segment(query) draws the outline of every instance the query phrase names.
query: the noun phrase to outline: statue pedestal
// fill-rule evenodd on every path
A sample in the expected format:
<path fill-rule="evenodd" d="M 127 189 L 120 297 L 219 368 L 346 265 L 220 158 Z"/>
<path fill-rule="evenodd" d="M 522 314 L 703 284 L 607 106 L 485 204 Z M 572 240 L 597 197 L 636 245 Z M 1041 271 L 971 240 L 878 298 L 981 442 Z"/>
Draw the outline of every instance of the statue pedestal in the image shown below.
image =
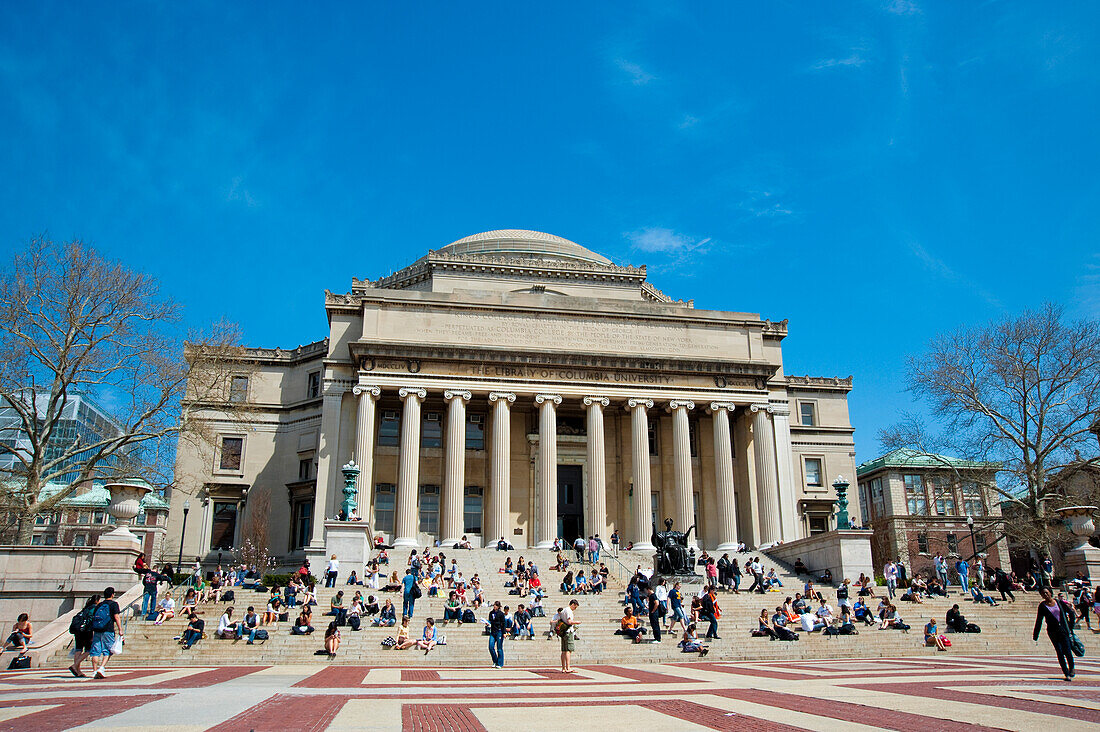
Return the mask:
<path fill-rule="evenodd" d="M 1095 585 L 1100 578 L 1100 549 L 1087 544 L 1082 547 L 1066 551 L 1063 557 L 1063 561 L 1066 578 L 1073 578 L 1078 570 Z"/>
<path fill-rule="evenodd" d="M 371 558 L 372 538 L 366 522 L 358 522 L 327 520 L 325 524 L 326 553 L 322 558 L 322 562 L 313 567 L 314 574 L 319 576 L 324 570 L 325 563 L 331 554 L 336 554 L 339 562 L 341 579 L 345 579 L 353 569 L 359 577 L 363 574 L 365 563 Z"/>
<path fill-rule="evenodd" d="M 705 576 L 698 574 L 678 574 L 664 575 L 655 573 L 651 579 L 651 583 L 654 585 L 661 580 L 665 580 L 665 584 L 666 588 L 671 589 L 677 581 L 686 586 L 693 585 L 701 587 L 705 582 Z M 691 592 L 696 592 L 696 589 Z"/>

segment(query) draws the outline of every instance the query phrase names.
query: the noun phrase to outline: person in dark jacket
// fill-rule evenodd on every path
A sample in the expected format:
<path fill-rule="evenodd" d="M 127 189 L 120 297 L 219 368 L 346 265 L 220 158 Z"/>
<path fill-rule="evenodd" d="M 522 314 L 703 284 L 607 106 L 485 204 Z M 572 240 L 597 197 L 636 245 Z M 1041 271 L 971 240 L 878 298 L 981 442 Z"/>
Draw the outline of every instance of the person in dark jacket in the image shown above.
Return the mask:
<path fill-rule="evenodd" d="M 1011 578 L 1002 568 L 998 567 L 995 572 L 996 582 L 996 588 L 1000 593 L 1002 598 L 1002 602 L 1007 600 L 1012 602 L 1016 601 L 1012 591 L 1012 585 Z"/>
<path fill-rule="evenodd" d="M 701 610 L 699 616 L 700 620 L 704 620 L 709 623 L 706 638 L 718 640 L 720 639 L 717 633 L 718 622 L 716 616 L 714 599 L 711 594 L 710 587 L 708 590 L 701 598 Z"/>
<path fill-rule="evenodd" d="M 1033 633 L 1033 640 L 1037 642 L 1042 624 L 1046 621 L 1047 634 L 1055 650 L 1066 681 L 1071 681 L 1074 677 L 1074 657 L 1070 647 L 1069 639 L 1076 624 L 1076 613 L 1072 606 L 1061 600 L 1055 599 L 1049 589 L 1041 588 L 1040 593 L 1042 600 L 1037 607 L 1037 615 Z"/>
<path fill-rule="evenodd" d="M 661 642 L 661 629 L 662 625 L 660 617 L 661 605 L 657 600 L 654 592 L 651 588 L 647 593 L 648 613 L 654 641 Z"/>
<path fill-rule="evenodd" d="M 489 643 L 489 651 L 494 667 L 499 668 L 504 668 L 504 656 L 503 643 L 505 631 L 506 617 L 501 608 L 501 602 L 495 601 L 488 617 Z"/>

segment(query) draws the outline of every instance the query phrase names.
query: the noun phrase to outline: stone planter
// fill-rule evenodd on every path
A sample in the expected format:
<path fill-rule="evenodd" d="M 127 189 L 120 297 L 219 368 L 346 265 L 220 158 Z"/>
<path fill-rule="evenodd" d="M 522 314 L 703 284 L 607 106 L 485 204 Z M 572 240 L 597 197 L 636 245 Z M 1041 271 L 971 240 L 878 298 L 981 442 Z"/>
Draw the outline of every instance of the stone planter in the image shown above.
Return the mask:
<path fill-rule="evenodd" d="M 1095 531 L 1094 513 L 1099 509 L 1095 506 L 1071 506 L 1055 509 L 1063 519 L 1068 529 L 1078 540 L 1077 546 L 1065 552 L 1063 560 L 1066 576 L 1072 578 L 1078 570 L 1086 577 L 1094 580 L 1100 577 L 1100 550 L 1089 544 L 1089 539 Z"/>
<path fill-rule="evenodd" d="M 107 509 L 108 513 L 117 520 L 117 528 L 99 537 L 98 546 L 117 548 L 140 548 L 140 539 L 129 530 L 129 526 L 140 510 L 141 499 L 153 489 L 147 482 L 139 478 L 122 479 L 106 483 L 105 487 L 111 495 L 111 502 Z"/>

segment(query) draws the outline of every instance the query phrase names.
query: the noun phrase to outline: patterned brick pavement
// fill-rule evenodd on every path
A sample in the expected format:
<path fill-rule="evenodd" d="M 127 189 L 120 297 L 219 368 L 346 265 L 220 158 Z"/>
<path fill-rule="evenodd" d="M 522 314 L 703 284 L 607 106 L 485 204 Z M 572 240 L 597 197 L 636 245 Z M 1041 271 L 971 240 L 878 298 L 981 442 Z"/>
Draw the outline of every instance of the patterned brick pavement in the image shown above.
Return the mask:
<path fill-rule="evenodd" d="M 105 680 L 73 679 L 66 671 L 40 670 L 0 674 L 0 730 L 125 730 L 178 728 L 227 732 L 260 732 L 264 730 L 447 732 L 514 732 L 564 726 L 574 731 L 656 727 L 671 730 L 743 730 L 749 732 L 785 732 L 789 730 L 905 730 L 971 732 L 999 729 L 1095 730 L 1100 727 L 1100 664 L 1082 658 L 1075 683 L 1064 682 L 1052 657 L 938 657 L 925 660 L 903 659 L 675 664 L 632 666 L 585 666 L 569 676 L 553 668 L 404 669 L 356 666 L 249 666 L 210 668 L 148 668 L 120 670 Z"/>

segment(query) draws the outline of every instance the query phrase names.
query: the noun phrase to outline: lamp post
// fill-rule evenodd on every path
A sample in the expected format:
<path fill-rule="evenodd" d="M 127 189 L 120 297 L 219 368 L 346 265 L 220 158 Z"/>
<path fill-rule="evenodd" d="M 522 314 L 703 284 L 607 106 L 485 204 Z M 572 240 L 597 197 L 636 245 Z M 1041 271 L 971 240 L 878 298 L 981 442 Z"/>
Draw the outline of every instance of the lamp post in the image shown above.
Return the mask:
<path fill-rule="evenodd" d="M 183 547 L 187 518 L 190 506 L 189 500 L 185 500 L 183 506 L 183 520 L 181 530 L 181 539 L 179 549 L 179 554 L 176 569 L 176 573 L 181 572 Z"/>
<path fill-rule="evenodd" d="M 842 475 L 838 475 L 832 484 L 837 493 L 837 511 L 836 518 L 838 530 L 846 530 L 850 529 L 850 521 L 848 511 L 848 502 L 846 494 L 850 484 Z"/>
<path fill-rule="evenodd" d="M 974 520 L 973 516 L 968 515 L 966 520 L 970 533 L 972 541 L 972 555 L 970 559 L 972 560 L 976 557 L 978 553 L 976 545 L 976 539 L 974 529 Z"/>

